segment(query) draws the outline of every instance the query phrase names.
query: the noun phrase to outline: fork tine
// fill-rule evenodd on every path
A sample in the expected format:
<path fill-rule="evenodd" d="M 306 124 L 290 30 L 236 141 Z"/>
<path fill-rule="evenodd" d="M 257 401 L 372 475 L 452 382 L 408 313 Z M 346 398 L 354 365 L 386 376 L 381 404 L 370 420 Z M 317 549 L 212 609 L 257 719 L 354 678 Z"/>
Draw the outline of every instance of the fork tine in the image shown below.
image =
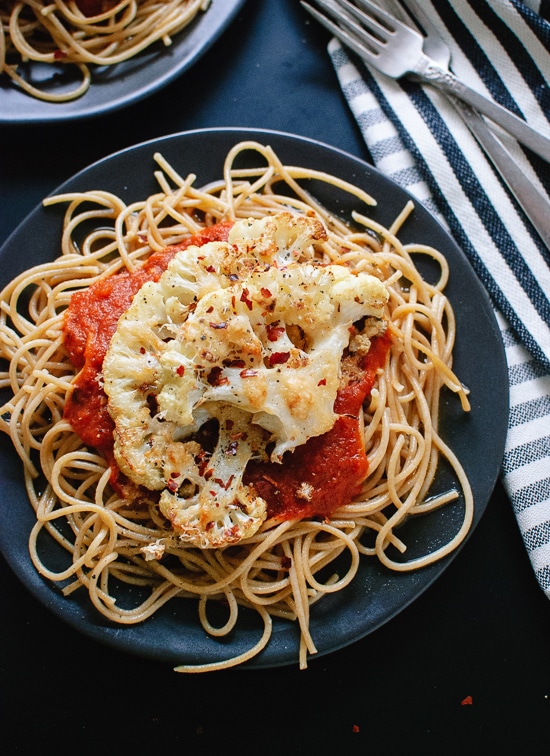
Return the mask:
<path fill-rule="evenodd" d="M 308 3 L 301 0 L 301 5 L 318 21 L 355 52 L 364 58 L 374 58 L 383 48 L 383 42 L 380 38 L 384 32 L 389 33 L 376 23 L 372 34 L 360 25 L 355 19 L 369 19 L 361 11 L 346 0 L 316 0 L 316 2 L 334 21 L 322 14 Z"/>
<path fill-rule="evenodd" d="M 351 20 L 349 20 L 346 29 L 336 23 L 303 0 L 300 0 L 302 6 L 322 25 L 344 44 L 362 58 L 367 59 L 376 57 L 376 53 L 367 47 L 367 44 L 364 38 L 367 35 Z M 316 0 L 329 13 L 338 13 L 333 9 L 328 7 L 328 4 L 322 0 Z M 344 20 L 342 14 L 333 16 L 340 21 Z"/>
<path fill-rule="evenodd" d="M 405 26 L 404 22 L 400 20 L 394 15 L 389 12 L 376 3 L 371 0 L 355 0 L 356 4 L 367 13 L 375 16 L 388 31 L 395 31 L 399 28 Z"/>
<path fill-rule="evenodd" d="M 370 30 L 377 40 L 384 42 L 390 37 L 394 30 L 395 24 L 395 19 L 373 3 L 368 0 L 356 0 L 356 5 L 347 0 L 333 0 L 333 5 L 340 6 L 341 17 L 345 23 L 347 19 L 355 18 L 363 26 L 358 28 L 364 31 L 364 27 Z M 381 18 L 384 23 L 379 23 Z"/>
<path fill-rule="evenodd" d="M 422 47 L 423 39 L 421 34 L 367 0 L 357 0 L 353 3 L 348 0 L 314 0 L 327 13 L 326 17 L 304 2 L 301 3 L 314 17 L 367 63 L 392 78 L 398 78 L 410 73 L 423 55 Z"/>

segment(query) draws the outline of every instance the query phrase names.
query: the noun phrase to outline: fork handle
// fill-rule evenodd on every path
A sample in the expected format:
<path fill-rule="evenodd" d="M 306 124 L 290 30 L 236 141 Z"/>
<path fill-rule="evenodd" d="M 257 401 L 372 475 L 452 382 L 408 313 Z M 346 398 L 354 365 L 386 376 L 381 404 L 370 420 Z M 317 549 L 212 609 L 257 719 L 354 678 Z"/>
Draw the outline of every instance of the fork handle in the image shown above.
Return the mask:
<path fill-rule="evenodd" d="M 550 140 L 538 132 L 523 120 L 504 107 L 486 97 L 462 82 L 448 70 L 442 68 L 424 54 L 414 69 L 414 73 L 419 76 L 427 83 L 434 85 L 446 93 L 463 101 L 504 129 L 521 143 L 550 163 Z"/>
<path fill-rule="evenodd" d="M 550 203 L 528 178 L 498 138 L 480 115 L 469 106 L 455 99 L 451 98 L 458 112 L 490 160 L 497 169 L 512 193 L 522 208 L 546 246 L 550 249 Z"/>

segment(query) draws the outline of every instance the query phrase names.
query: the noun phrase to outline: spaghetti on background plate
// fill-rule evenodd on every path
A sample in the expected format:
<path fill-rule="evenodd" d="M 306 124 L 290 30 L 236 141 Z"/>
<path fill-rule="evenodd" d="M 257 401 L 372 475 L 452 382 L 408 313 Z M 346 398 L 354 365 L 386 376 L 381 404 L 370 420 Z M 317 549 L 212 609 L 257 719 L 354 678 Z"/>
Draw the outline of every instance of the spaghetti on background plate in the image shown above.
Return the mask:
<path fill-rule="evenodd" d="M 465 539 L 473 519 L 473 496 L 460 461 L 438 434 L 442 390 L 453 392 L 465 412 L 469 409 L 467 392 L 451 368 L 456 319 L 445 292 L 449 271 L 443 252 L 421 244 L 402 244 L 397 236 L 413 207 L 409 203 L 388 229 L 368 217 L 373 200 L 359 188 L 322 172 L 282 164 L 270 146 L 242 141 L 229 151 L 221 178 L 201 188 L 156 154 L 158 193 L 128 205 L 113 194 L 98 190 L 49 198 L 45 205 L 67 204 L 60 257 L 17 276 L 1 293 L 0 356 L 7 366 L 0 379 L 11 396 L 1 408 L 1 424 L 24 463 L 26 488 L 37 517 L 28 548 L 38 573 L 61 584 L 66 595 L 84 589 L 99 612 L 116 624 L 142 623 L 169 601 L 195 598 L 202 627 L 215 638 L 237 632 L 240 607 L 256 610 L 265 629 L 255 646 L 222 662 L 177 667 L 190 672 L 224 668 L 250 660 L 269 643 L 273 617 L 295 621 L 300 629 L 300 666 L 316 651 L 308 620 L 313 603 L 350 585 L 362 559 L 375 559 L 394 572 L 415 571 L 448 555 Z M 461 523 L 446 544 L 409 560 L 398 529 L 401 523 L 444 507 L 460 507 Z M 327 212 L 303 186 L 314 180 L 348 193 L 365 207 L 345 220 Z M 41 560 L 39 541 L 46 533 L 67 552 L 67 566 L 55 571 Z M 453 471 L 454 485 L 443 491 L 432 489 L 442 459 Z M 427 257 L 438 265 L 439 275 L 431 283 L 421 276 L 415 260 Z M 234 165 L 243 152 L 257 153 L 259 168 L 240 169 Z M 119 591 L 119 585 L 134 586 L 140 599 L 132 604 Z M 219 625 L 210 621 L 211 606 L 221 604 L 226 617 Z"/>
<path fill-rule="evenodd" d="M 0 5 L 0 71 L 8 76 L 15 86 L 35 98 L 49 102 L 65 102 L 79 98 L 89 89 L 92 79 L 91 68 L 117 65 L 134 57 L 156 43 L 169 47 L 172 43 L 172 38 L 188 26 L 199 13 L 207 10 L 211 0 L 169 0 L 159 3 L 154 0 L 83 0 L 47 2 L 43 0 L 1 0 Z M 72 66 L 79 70 L 80 82 L 71 89 L 59 91 L 47 84 L 41 84 L 26 73 L 27 62 L 56 65 Z"/>

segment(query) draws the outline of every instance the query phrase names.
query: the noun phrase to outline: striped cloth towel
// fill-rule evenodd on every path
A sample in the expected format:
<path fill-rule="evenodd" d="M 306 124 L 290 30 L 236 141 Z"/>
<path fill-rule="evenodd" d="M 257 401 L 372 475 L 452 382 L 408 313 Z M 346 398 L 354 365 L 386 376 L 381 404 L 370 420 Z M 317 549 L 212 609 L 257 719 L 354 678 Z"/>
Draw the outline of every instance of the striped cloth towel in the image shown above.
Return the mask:
<path fill-rule="evenodd" d="M 407 80 L 397 82 L 368 68 L 333 39 L 328 49 L 341 86 L 376 166 L 412 193 L 444 223 L 469 260 L 491 296 L 505 346 L 511 387 L 509 424 L 501 477 L 510 499 L 539 585 L 550 599 L 550 254 L 453 108 L 435 88 Z M 458 77 L 528 120 L 538 130 L 550 136 L 550 0 L 421 0 L 452 52 L 452 69 Z M 550 166 L 519 146 L 513 139 L 503 136 L 503 142 L 543 193 L 550 195 Z M 390 0 L 377 0 L 390 11 Z"/>

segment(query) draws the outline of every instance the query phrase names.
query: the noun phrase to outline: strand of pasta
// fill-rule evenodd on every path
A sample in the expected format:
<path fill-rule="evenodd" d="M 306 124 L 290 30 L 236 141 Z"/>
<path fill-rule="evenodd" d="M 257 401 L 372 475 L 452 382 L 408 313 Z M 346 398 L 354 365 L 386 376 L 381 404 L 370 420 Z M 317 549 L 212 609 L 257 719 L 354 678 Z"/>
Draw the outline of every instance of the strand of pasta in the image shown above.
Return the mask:
<path fill-rule="evenodd" d="M 232 658 L 224 661 L 202 664 L 178 665 L 173 670 L 180 673 L 201 673 L 215 671 L 219 671 L 243 664 L 258 655 L 267 645 L 271 636 L 272 630 L 272 619 L 269 613 L 263 607 L 259 606 L 257 610 L 263 621 L 264 627 L 261 637 L 255 645 L 243 653 Z"/>

